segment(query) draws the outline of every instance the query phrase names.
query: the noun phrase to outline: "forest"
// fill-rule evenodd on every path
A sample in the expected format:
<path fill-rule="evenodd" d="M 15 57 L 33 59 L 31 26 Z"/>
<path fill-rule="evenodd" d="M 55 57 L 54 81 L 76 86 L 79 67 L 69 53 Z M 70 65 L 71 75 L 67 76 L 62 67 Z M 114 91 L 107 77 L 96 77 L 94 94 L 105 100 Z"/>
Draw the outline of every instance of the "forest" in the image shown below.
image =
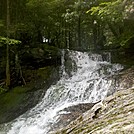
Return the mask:
<path fill-rule="evenodd" d="M 134 44 L 134 0 L 0 0 L 0 134 L 44 134 L 57 133 L 64 134 L 83 134 L 90 133 L 95 134 L 106 133 L 104 134 L 128 133 L 133 134 L 134 130 Z"/>
<path fill-rule="evenodd" d="M 34 72 L 41 68 L 54 65 L 55 67 L 61 64 L 60 58 L 61 54 L 60 49 L 70 49 L 82 51 L 92 51 L 99 52 L 103 50 L 110 51 L 117 51 L 117 54 L 121 53 L 123 55 L 121 57 L 117 55 L 116 61 L 121 61 L 121 58 L 124 64 L 129 61 L 128 64 L 133 65 L 134 55 L 133 57 L 134 51 L 134 0 L 5 0 L 1 0 L 0 5 L 0 92 L 2 93 L 17 86 L 27 85 L 32 79 L 37 76 L 28 75 L 28 70 L 32 70 Z"/>

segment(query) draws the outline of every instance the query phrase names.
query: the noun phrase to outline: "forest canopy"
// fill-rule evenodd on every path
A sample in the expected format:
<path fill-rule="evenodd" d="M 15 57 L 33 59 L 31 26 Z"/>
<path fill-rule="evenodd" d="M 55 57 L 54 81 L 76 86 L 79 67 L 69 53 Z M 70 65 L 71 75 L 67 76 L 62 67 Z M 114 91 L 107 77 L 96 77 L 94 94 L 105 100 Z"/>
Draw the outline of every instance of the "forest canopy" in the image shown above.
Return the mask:
<path fill-rule="evenodd" d="M 14 69 L 17 76 L 21 70 L 21 66 L 29 64 L 23 61 L 32 53 L 36 54 L 37 51 L 43 52 L 45 49 L 45 56 L 48 57 L 46 53 L 50 53 L 47 50 L 48 46 L 53 46 L 57 48 L 66 48 L 80 50 L 84 51 L 93 50 L 97 51 L 105 49 L 109 50 L 114 49 L 120 49 L 126 52 L 126 51 L 130 53 L 133 51 L 134 47 L 134 1 L 132 0 L 5 0 L 1 0 L 0 5 L 0 47 L 1 51 L 0 58 L 1 62 L 0 66 L 2 69 L 1 74 L 5 74 L 7 75 L 0 78 L 1 79 L 6 79 L 6 86 L 10 86 L 10 77 L 14 77 L 12 73 Z M 15 46 L 9 44 L 17 44 Z M 6 70 L 3 69 L 6 68 Z"/>
<path fill-rule="evenodd" d="M 10 38 L 13 38 L 22 41 L 23 45 L 32 45 L 37 44 L 34 42 L 42 42 L 43 38 L 48 39 L 48 43 L 55 46 L 60 47 L 65 47 L 69 46 L 71 48 L 77 47 L 90 48 L 103 45 L 117 44 L 122 46 L 125 45 L 130 45 L 128 42 L 132 39 L 134 35 L 133 31 L 134 11 L 134 4 L 133 0 L 99 0 L 95 1 L 91 0 L 73 0 L 75 1 L 67 0 L 13 0 L 9 0 L 9 8 L 10 22 L 8 30 L 10 34 Z M 5 37 L 7 33 L 7 29 L 6 27 L 7 23 L 6 18 L 7 20 L 7 4 L 4 0 L 0 0 L 2 1 L 0 5 L 1 9 L 0 22 L 0 35 Z"/>

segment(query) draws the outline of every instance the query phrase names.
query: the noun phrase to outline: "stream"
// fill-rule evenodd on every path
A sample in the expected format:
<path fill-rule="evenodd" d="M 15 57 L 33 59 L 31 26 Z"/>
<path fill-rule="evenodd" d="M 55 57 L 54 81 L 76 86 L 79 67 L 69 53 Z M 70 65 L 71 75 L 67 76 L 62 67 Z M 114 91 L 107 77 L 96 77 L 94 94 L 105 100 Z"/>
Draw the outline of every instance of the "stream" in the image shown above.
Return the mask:
<path fill-rule="evenodd" d="M 59 118 L 60 111 L 65 112 L 61 110 L 71 106 L 84 103 L 95 103 L 102 100 L 107 96 L 115 92 L 118 86 L 118 83 L 115 76 L 123 69 L 123 66 L 119 64 L 112 64 L 111 61 L 111 57 L 110 53 L 106 52 L 102 54 L 97 54 L 86 52 L 82 52 L 70 50 L 63 50 L 62 53 L 63 54 L 62 59 L 62 63 L 60 72 L 61 78 L 55 85 L 51 85 L 51 86 L 47 91 L 41 102 L 39 103 L 33 108 L 22 115 L 16 119 L 8 123 L 4 124 L 0 127 L 0 134 L 49 134 L 51 130 L 52 132 L 53 130 L 53 126 L 58 122 Z M 65 113 L 63 114 L 66 114 L 66 110 Z"/>

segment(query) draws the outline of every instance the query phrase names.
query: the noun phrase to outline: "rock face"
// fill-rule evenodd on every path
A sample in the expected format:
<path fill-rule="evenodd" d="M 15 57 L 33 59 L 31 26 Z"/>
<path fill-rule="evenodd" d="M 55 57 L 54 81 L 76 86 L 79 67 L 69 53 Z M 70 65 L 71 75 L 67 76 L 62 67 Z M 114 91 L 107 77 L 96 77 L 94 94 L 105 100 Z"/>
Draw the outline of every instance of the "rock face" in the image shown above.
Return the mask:
<path fill-rule="evenodd" d="M 82 114 L 92 108 L 95 104 L 96 103 L 82 103 L 84 104 L 79 104 L 72 106 L 66 108 L 60 111 L 59 110 L 58 116 L 59 114 L 59 117 L 56 124 L 54 124 L 53 129 L 53 130 L 63 128 L 63 127 L 68 125 L 68 124 L 76 119 Z"/>
<path fill-rule="evenodd" d="M 54 133 L 57 134 L 133 134 L 134 130 L 134 88 L 130 88 L 132 89 L 123 90 L 119 91 L 112 95 L 108 97 L 104 100 L 103 101 L 98 103 L 91 108 L 91 109 L 84 113 L 80 116 L 74 121 L 72 122 L 66 127 Z"/>
<path fill-rule="evenodd" d="M 117 84 L 118 86 L 117 92 L 112 95 L 111 95 L 101 102 L 94 104 L 83 111 L 81 107 L 77 105 L 77 106 L 66 109 L 65 110 L 70 113 L 68 114 L 64 115 L 61 115 L 60 122 L 60 127 L 59 126 L 55 129 L 59 128 L 62 128 L 56 132 L 53 131 L 52 133 L 61 134 L 120 134 L 125 133 L 133 134 L 134 130 L 134 67 L 132 67 L 128 69 L 123 71 L 117 76 L 118 82 Z"/>
<path fill-rule="evenodd" d="M 134 66 L 130 68 L 124 71 L 123 70 L 121 74 L 120 72 L 119 78 L 119 82 L 117 83 L 119 83 L 119 87 L 118 90 L 127 89 L 133 87 L 134 87 Z"/>

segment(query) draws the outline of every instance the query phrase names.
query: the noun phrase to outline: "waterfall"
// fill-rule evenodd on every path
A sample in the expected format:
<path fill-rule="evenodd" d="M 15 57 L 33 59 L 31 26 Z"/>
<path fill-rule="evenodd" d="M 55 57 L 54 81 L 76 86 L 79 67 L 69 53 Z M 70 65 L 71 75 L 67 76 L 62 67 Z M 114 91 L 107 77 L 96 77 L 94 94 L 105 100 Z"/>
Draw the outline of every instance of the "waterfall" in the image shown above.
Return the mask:
<path fill-rule="evenodd" d="M 47 91 L 42 101 L 29 111 L 19 117 L 13 121 L 7 124 L 5 124 L 5 130 L 4 128 L 5 133 L 3 132 L 2 134 L 48 134 L 50 130 L 51 131 L 53 124 L 57 122 L 58 116 L 58 112 L 63 109 L 69 106 L 75 105 L 81 103 L 92 103 L 97 102 L 104 99 L 108 94 L 109 92 L 113 92 L 116 90 L 117 86 L 113 77 L 115 75 L 123 68 L 121 65 L 117 64 L 111 64 L 110 59 L 110 54 L 98 55 L 100 54 L 91 54 L 86 52 L 82 52 L 67 50 L 63 50 L 62 64 L 60 73 L 61 72 L 62 73 L 61 78 L 55 85 L 51 85 L 51 86 Z"/>

